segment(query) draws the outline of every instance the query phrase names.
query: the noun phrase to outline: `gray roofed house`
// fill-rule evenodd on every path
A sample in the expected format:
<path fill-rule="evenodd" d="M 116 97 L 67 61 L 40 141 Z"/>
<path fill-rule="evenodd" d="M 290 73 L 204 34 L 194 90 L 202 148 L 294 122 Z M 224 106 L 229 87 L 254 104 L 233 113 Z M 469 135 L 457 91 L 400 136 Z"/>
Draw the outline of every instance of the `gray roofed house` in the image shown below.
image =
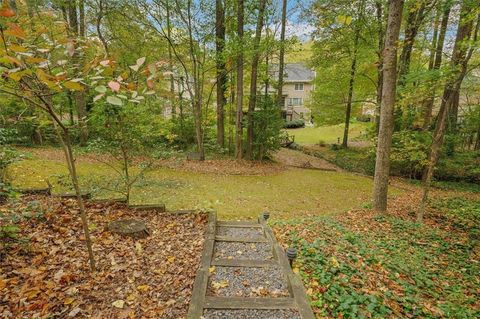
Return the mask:
<path fill-rule="evenodd" d="M 304 119 L 306 124 L 311 124 L 311 110 L 306 106 L 310 100 L 312 91 L 314 90 L 314 81 L 317 73 L 303 64 L 297 63 L 287 63 L 285 66 L 283 91 L 282 104 L 282 115 L 285 120 L 290 121 L 298 119 Z M 273 65 L 272 79 L 277 80 L 278 78 L 278 65 Z"/>

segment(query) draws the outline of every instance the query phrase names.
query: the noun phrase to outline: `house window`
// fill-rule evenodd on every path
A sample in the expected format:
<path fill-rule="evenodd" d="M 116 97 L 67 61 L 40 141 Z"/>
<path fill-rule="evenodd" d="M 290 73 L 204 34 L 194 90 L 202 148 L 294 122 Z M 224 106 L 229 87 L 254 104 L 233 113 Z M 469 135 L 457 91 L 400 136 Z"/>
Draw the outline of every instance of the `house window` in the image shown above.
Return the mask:
<path fill-rule="evenodd" d="M 301 98 L 289 98 L 288 101 L 288 105 L 291 106 L 299 106 L 303 105 L 303 99 Z"/>
<path fill-rule="evenodd" d="M 303 91 L 304 89 L 304 84 L 302 83 L 296 83 L 295 86 L 295 91 Z"/>

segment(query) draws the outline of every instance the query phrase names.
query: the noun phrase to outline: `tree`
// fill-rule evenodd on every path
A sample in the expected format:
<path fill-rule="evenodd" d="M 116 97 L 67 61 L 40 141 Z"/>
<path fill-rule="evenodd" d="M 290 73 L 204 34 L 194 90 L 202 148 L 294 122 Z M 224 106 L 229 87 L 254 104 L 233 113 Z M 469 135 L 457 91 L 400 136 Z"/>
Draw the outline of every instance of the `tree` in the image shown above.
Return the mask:
<path fill-rule="evenodd" d="M 56 129 L 58 137 L 62 145 L 67 165 L 75 191 L 89 258 L 90 270 L 95 270 L 95 259 L 93 253 L 87 217 L 78 178 L 73 150 L 70 130 L 59 117 L 56 111 L 52 97 L 61 92 L 65 92 L 70 90 L 77 91 L 83 90 L 83 86 L 73 80 L 84 77 L 80 69 L 73 67 L 66 68 L 66 64 L 57 62 L 67 58 L 72 59 L 74 55 L 75 45 L 66 39 L 49 39 L 47 33 L 44 38 L 48 41 L 39 42 L 37 33 L 29 34 L 15 23 L 10 23 L 9 27 L 5 28 L 2 21 L 0 25 L 0 35 L 5 49 L 0 64 L 6 75 L 5 85 L 0 86 L 0 92 L 14 96 L 24 100 L 31 106 L 43 111 L 48 114 Z M 5 4 L 0 13 L 0 18 L 12 18 L 16 14 Z M 58 68 L 63 69 L 65 76 L 54 76 L 52 72 L 58 72 Z M 54 68 L 44 68 L 44 64 L 55 66 Z M 19 55 L 19 53 L 30 53 L 27 55 Z M 63 52 L 69 52 L 66 58 Z M 69 72 L 74 77 L 68 77 Z M 64 43 L 63 46 L 56 43 Z"/>
<path fill-rule="evenodd" d="M 220 147 L 224 147 L 225 143 L 225 111 L 226 97 L 225 97 L 227 81 L 227 74 L 224 54 L 225 40 L 225 13 L 223 0 L 216 0 L 216 19 L 215 23 L 216 41 L 216 65 L 217 73 L 216 75 L 217 93 L 216 97 L 217 101 L 217 143 Z"/>
<path fill-rule="evenodd" d="M 343 147 L 347 148 L 348 144 L 348 137 L 352 105 L 355 78 L 357 70 L 357 58 L 360 35 L 361 28 L 360 23 L 362 23 L 364 6 L 364 1 L 360 1 L 358 4 L 358 10 L 359 14 L 354 24 L 354 32 L 353 49 L 351 63 L 349 84 L 347 101 L 346 106 L 345 119 L 345 123 L 343 139 L 342 144 Z"/>
<path fill-rule="evenodd" d="M 383 77 L 382 100 L 380 119 L 380 123 L 376 156 L 376 160 L 374 182 L 374 190 L 373 197 L 375 210 L 385 212 L 387 208 L 388 182 L 389 178 L 390 158 L 389 160 L 393 130 L 394 109 L 396 94 L 397 56 L 397 43 L 399 36 L 404 0 L 389 0 L 388 20 L 383 55 Z"/>
<path fill-rule="evenodd" d="M 435 41 L 432 43 L 434 47 L 431 49 L 434 54 L 433 63 L 429 63 L 429 69 L 434 71 L 439 69 L 442 63 L 443 50 L 445 38 L 447 30 L 450 13 L 451 9 L 451 5 L 450 1 L 447 1 L 439 7 L 439 12 L 442 11 L 442 16 L 440 28 L 437 39 L 434 37 Z M 432 116 L 432 112 L 435 99 L 435 86 L 433 86 L 429 95 L 425 102 L 424 108 L 423 125 L 423 129 L 426 130 L 430 127 Z"/>
<path fill-rule="evenodd" d="M 288 4 L 287 0 L 283 0 L 282 3 L 281 31 L 280 38 L 280 51 L 279 55 L 278 80 L 277 101 L 278 107 L 283 107 L 283 90 L 284 78 L 284 74 L 285 42 L 286 22 L 287 4 Z"/>
<path fill-rule="evenodd" d="M 261 34 L 263 27 L 265 10 L 266 4 L 266 0 L 260 0 L 259 2 L 257 23 L 253 47 L 253 53 L 251 71 L 250 95 L 249 99 L 248 112 L 247 145 L 246 157 L 251 160 L 253 159 L 253 152 L 254 130 L 254 114 L 257 98 L 257 90 L 258 68 L 260 57 L 259 47 L 260 47 Z"/>
<path fill-rule="evenodd" d="M 238 45 L 236 61 L 236 72 L 237 76 L 236 83 L 236 123 L 235 146 L 235 155 L 237 159 L 242 159 L 243 155 L 242 141 L 243 137 L 243 127 L 242 123 L 243 115 L 243 78 L 244 58 L 243 49 L 244 17 L 244 0 L 237 0 L 237 29 Z"/>
<path fill-rule="evenodd" d="M 417 213 L 417 222 L 422 222 L 423 218 L 435 167 L 437 163 L 443 143 L 449 115 L 456 102 L 462 82 L 468 70 L 468 63 L 474 51 L 480 25 L 480 13 L 476 17 L 476 23 L 470 12 L 474 11 L 476 5 L 474 1 L 465 0 L 462 4 L 452 56 L 450 66 L 452 74 L 445 85 L 434 133 L 428 160 L 428 164 L 424 171 L 422 184 L 423 188 L 423 194 L 421 203 Z M 471 45 L 468 40 L 473 40 Z"/>

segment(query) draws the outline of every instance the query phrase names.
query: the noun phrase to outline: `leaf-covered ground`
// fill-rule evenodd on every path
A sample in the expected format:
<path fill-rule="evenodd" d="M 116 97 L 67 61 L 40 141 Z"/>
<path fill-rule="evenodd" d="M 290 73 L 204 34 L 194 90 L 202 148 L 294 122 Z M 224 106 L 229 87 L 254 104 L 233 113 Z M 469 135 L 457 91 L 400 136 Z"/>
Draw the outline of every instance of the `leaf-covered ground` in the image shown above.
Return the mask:
<path fill-rule="evenodd" d="M 276 223 L 275 228 L 278 237 L 285 246 L 293 245 L 299 248 L 300 256 L 295 268 L 302 276 L 315 311 L 319 318 L 480 318 L 480 198 L 478 194 L 434 191 L 424 226 L 415 223 L 414 213 L 418 205 L 421 194 L 417 188 L 410 187 L 409 191 L 390 202 L 389 214 L 379 215 L 370 210 L 362 209 L 328 217 L 319 217 Z"/>
<path fill-rule="evenodd" d="M 206 218 L 205 214 L 187 215 L 159 214 L 152 212 L 135 212 L 119 204 L 87 203 L 94 253 L 97 260 L 97 272 L 89 272 L 86 250 L 75 201 L 44 197 L 27 197 L 0 207 L 2 225 L 15 221 L 20 230 L 16 239 L 2 239 L 0 249 L 0 318 L 185 318 L 196 271 L 202 251 Z M 107 229 L 108 222 L 121 218 L 137 218 L 145 221 L 150 232 L 149 238 L 136 240 L 111 233 Z"/>
<path fill-rule="evenodd" d="M 138 183 L 134 189 L 131 198 L 133 203 L 165 203 L 168 209 L 215 209 L 221 219 L 233 219 L 256 218 L 263 210 L 269 210 L 274 216 L 288 218 L 340 212 L 361 206 L 371 198 L 372 180 L 366 177 L 343 172 L 330 172 L 290 168 L 274 163 L 259 163 L 237 162 L 229 160 L 212 160 L 201 163 L 176 159 L 161 163 L 147 173 L 146 178 Z M 66 176 L 67 170 L 62 160 L 61 150 L 48 148 L 23 150 L 33 154 L 30 159 L 24 160 L 12 166 L 10 171 L 14 185 L 20 188 L 45 187 L 47 179 L 55 185 L 54 191 L 63 192 L 61 185 L 55 184 L 55 176 L 61 175 Z M 100 189 L 104 182 L 118 177 L 109 167 L 89 157 L 79 156 L 78 167 L 82 183 L 87 187 L 101 187 L 96 195 L 100 197 L 119 196 Z"/>

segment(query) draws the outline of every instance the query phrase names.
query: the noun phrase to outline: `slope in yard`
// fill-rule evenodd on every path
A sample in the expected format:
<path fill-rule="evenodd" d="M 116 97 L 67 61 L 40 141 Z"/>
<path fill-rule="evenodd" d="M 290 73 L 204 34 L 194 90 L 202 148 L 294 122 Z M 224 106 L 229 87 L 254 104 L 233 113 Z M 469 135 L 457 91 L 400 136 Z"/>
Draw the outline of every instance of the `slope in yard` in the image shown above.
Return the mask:
<path fill-rule="evenodd" d="M 370 199 L 372 179 L 347 173 L 297 169 L 288 169 L 280 165 L 266 164 L 266 172 L 262 175 L 258 169 L 245 172 L 235 165 L 234 175 L 229 174 L 230 167 L 223 161 L 212 161 L 204 164 L 210 172 L 203 172 L 201 164 L 196 163 L 193 171 L 191 167 L 183 168 L 160 167 L 150 170 L 143 181 L 136 186 L 132 194 L 132 203 L 165 203 L 168 209 L 215 209 L 221 218 L 256 218 L 261 211 L 267 210 L 282 218 L 323 214 L 348 210 L 362 205 Z M 55 176 L 67 174 L 67 169 L 60 160 L 50 156 L 50 160 L 37 154 L 32 158 L 13 165 L 11 172 L 15 185 L 21 188 L 38 187 L 45 186 L 48 179 L 52 184 L 56 180 Z M 107 180 L 118 177 L 106 165 L 92 161 L 86 161 L 79 158 L 78 165 L 82 182 L 85 187 L 99 188 L 96 196 L 105 197 L 118 197 L 118 194 L 106 191 L 100 186 Z M 62 186 L 57 183 L 54 191 L 62 191 Z M 211 165 L 218 165 L 221 169 L 213 170 Z"/>

